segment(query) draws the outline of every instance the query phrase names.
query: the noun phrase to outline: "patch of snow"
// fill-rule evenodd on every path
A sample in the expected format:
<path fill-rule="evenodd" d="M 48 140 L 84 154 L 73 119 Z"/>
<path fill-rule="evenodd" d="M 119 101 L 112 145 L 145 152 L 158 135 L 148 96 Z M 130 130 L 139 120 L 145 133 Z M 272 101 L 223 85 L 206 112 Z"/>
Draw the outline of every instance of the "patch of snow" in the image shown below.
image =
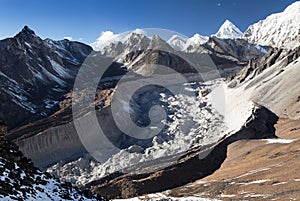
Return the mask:
<path fill-rule="evenodd" d="M 255 45 L 255 48 L 259 50 L 263 53 L 265 53 L 263 54 L 267 53 L 267 50 L 261 46 L 259 45 Z"/>
<path fill-rule="evenodd" d="M 236 197 L 236 195 L 232 194 L 231 195 L 227 194 L 223 194 L 223 193 L 217 197 L 228 198 Z"/>
<path fill-rule="evenodd" d="M 18 83 L 14 80 L 6 75 L 2 72 L 0 72 L 0 76 L 2 76 L 9 80 L 11 82 L 16 85 L 18 85 Z"/>
<path fill-rule="evenodd" d="M 259 169 L 253 170 L 239 176 L 235 177 L 235 179 L 236 179 L 250 175 L 260 172 L 269 170 L 272 168 L 263 168 Z"/>
<path fill-rule="evenodd" d="M 24 172 L 23 170 L 20 176 L 21 179 L 23 179 L 27 176 L 26 175 Z"/>
<path fill-rule="evenodd" d="M 69 78 L 71 77 L 67 69 L 66 69 L 53 60 L 51 59 L 50 58 L 50 62 L 54 70 L 60 77 L 65 78 Z"/>
<path fill-rule="evenodd" d="M 265 139 L 262 141 L 266 141 L 266 144 L 271 144 L 275 143 L 288 144 L 293 142 L 295 140 L 289 139 Z"/>
<path fill-rule="evenodd" d="M 44 99 L 45 107 L 45 108 L 50 109 L 57 105 L 59 101 L 47 99 L 45 101 Z"/>
<path fill-rule="evenodd" d="M 266 194 L 257 194 L 251 193 L 244 196 L 244 197 L 248 198 L 247 197 L 255 198 L 260 197 L 267 198 L 271 196 L 272 195 Z"/>
<path fill-rule="evenodd" d="M 245 183 L 238 183 L 241 184 L 246 185 L 257 184 L 264 183 L 272 180 L 267 179 L 265 180 L 258 180 Z"/>
<path fill-rule="evenodd" d="M 11 85 L 11 86 L 4 88 L 1 89 L 8 94 L 13 98 L 12 100 L 15 104 L 28 111 L 34 114 L 35 112 L 36 114 L 36 109 L 35 111 L 36 106 L 30 102 L 28 100 L 27 102 L 28 98 L 24 95 L 29 95 L 27 92 L 20 88 L 20 86 L 16 85 Z"/>
<path fill-rule="evenodd" d="M 279 182 L 281 183 L 277 183 L 273 184 L 273 186 L 282 185 L 289 183 L 287 182 Z"/>
<path fill-rule="evenodd" d="M 254 108 L 254 104 L 250 99 L 250 94 L 244 94 L 244 88 L 235 89 L 231 89 L 227 87 L 225 83 L 222 83 L 212 91 L 209 96 L 212 102 L 212 106 L 217 109 L 220 114 L 224 116 L 224 120 L 228 128 L 231 133 L 239 130 L 244 125 L 246 121 L 251 115 Z"/>

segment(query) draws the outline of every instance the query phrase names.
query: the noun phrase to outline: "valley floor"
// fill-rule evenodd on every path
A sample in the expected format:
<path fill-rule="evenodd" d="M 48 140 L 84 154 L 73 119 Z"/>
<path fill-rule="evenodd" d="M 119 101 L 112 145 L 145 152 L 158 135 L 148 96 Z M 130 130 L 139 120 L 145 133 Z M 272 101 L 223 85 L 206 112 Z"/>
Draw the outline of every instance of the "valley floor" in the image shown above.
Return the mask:
<path fill-rule="evenodd" d="M 239 141 L 229 145 L 227 158 L 222 165 L 214 174 L 190 184 L 180 187 L 164 193 L 170 196 L 178 197 L 195 196 L 213 198 L 220 200 L 299 200 L 300 198 L 300 120 L 280 119 L 276 125 L 276 134 L 280 139 L 254 140 L 247 140 Z"/>

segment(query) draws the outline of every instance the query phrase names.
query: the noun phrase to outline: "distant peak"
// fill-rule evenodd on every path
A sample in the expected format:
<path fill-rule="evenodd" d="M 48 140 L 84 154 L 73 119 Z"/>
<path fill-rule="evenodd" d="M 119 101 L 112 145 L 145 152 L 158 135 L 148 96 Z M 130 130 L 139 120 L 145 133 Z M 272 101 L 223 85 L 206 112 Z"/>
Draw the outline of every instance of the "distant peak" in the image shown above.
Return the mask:
<path fill-rule="evenodd" d="M 142 35 L 146 35 L 146 32 L 142 29 L 136 28 L 138 29 L 136 29 L 133 31 L 131 32 L 133 33 Z"/>
<path fill-rule="evenodd" d="M 232 22 L 230 20 L 226 19 L 224 23 L 225 24 L 232 24 Z"/>
<path fill-rule="evenodd" d="M 21 32 L 25 32 L 29 33 L 33 35 L 35 35 L 35 32 L 26 25 L 25 25 L 21 31 Z"/>
<path fill-rule="evenodd" d="M 152 40 L 159 41 L 163 41 L 159 35 L 156 34 L 152 36 Z"/>
<path fill-rule="evenodd" d="M 141 32 L 131 32 L 128 38 L 130 39 L 137 38 L 138 37 L 139 38 L 143 38 L 147 36 L 143 33 Z"/>
<path fill-rule="evenodd" d="M 180 36 L 176 34 L 174 35 L 173 35 L 169 38 L 168 42 L 171 41 L 179 40 L 182 41 L 186 41 L 186 38 L 182 37 L 184 36 Z"/>
<path fill-rule="evenodd" d="M 207 37 L 201 35 L 197 33 L 193 35 L 190 39 L 197 40 L 205 40 Z"/>
<path fill-rule="evenodd" d="M 224 27 L 222 28 L 226 27 L 224 28 L 229 27 L 236 27 L 230 20 L 226 19 L 224 23 L 222 24 L 221 28 Z"/>
<path fill-rule="evenodd" d="M 197 33 L 193 35 L 193 37 L 198 38 L 203 37 L 203 36 Z"/>
<path fill-rule="evenodd" d="M 232 38 L 230 39 L 239 38 L 242 36 L 242 33 L 230 20 L 226 19 L 224 23 L 222 25 L 218 31 L 215 35 L 216 36 L 219 38 L 225 39 Z"/>
<path fill-rule="evenodd" d="M 30 37 L 31 37 L 35 36 L 35 32 L 26 25 L 22 28 L 22 29 L 16 36 L 16 37 L 20 37 L 26 39 Z"/>

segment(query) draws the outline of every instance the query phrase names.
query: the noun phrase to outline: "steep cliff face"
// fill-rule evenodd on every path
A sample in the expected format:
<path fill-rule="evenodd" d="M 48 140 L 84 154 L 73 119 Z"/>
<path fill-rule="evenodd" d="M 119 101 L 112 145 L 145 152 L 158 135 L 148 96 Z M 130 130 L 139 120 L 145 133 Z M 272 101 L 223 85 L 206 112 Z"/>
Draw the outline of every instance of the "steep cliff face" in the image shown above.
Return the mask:
<path fill-rule="evenodd" d="M 283 72 L 285 67 L 291 63 L 297 60 L 297 59 L 300 55 L 300 47 L 298 47 L 293 50 L 278 49 L 272 49 L 265 54 L 262 58 L 257 58 L 251 59 L 248 65 L 240 71 L 227 79 L 230 83 L 229 85 L 230 87 L 234 87 L 238 84 L 240 85 L 245 82 L 249 80 L 252 80 L 257 76 L 262 73 L 267 69 L 274 65 L 274 64 L 279 63 L 280 67 L 282 68 L 282 72 Z"/>
<path fill-rule="evenodd" d="M 251 99 L 254 101 L 267 107 L 273 111 L 279 116 L 283 118 L 300 119 L 300 105 L 299 97 L 300 91 L 299 74 L 300 62 L 299 64 L 300 49 L 299 47 L 293 50 L 288 50 L 278 49 L 271 51 L 261 59 L 251 61 L 245 68 L 232 78 L 228 80 L 229 86 L 235 89 L 244 89 L 243 94 L 251 94 Z"/>
<path fill-rule="evenodd" d="M 17 129 L 12 130 L 8 136 L 8 138 L 14 141 L 19 147 L 26 157 L 31 158 L 36 166 L 43 169 L 48 167 L 59 161 L 70 161 L 84 155 L 86 151 L 80 140 L 76 130 L 74 126 L 71 106 L 72 104 L 72 93 L 68 93 L 63 100 L 59 102 L 60 108 L 56 113 L 46 118 L 21 127 Z M 97 91 L 97 99 L 95 100 L 95 104 L 99 110 L 100 108 L 107 107 L 110 103 L 111 95 L 114 91 L 111 89 Z M 106 109 L 98 113 L 99 116 L 104 116 L 107 120 Z M 110 127 L 108 129 L 113 134 L 117 129 Z M 105 123 L 112 121 L 110 118 Z M 77 102 L 80 104 L 81 99 Z"/>
<path fill-rule="evenodd" d="M 15 142 L 20 148 L 26 157 L 30 158 L 36 166 L 41 168 L 45 168 L 59 161 L 64 160 L 71 160 L 83 155 L 86 151 L 81 143 L 76 131 L 72 122 L 55 127 L 49 128 L 29 138 L 22 139 Z"/>

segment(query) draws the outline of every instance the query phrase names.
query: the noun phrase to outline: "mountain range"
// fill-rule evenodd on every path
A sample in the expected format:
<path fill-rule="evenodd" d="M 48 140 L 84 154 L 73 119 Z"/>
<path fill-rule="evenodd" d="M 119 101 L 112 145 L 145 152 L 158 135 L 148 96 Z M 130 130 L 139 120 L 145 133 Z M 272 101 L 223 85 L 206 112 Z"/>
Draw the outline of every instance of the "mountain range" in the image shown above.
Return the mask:
<path fill-rule="evenodd" d="M 244 33 L 229 20 L 228 19 L 222 24 L 217 33 L 212 35 L 222 39 L 234 39 L 241 38 L 246 40 L 250 43 L 265 46 L 295 48 L 295 43 L 299 42 L 299 17 L 300 3 L 296 2 L 286 8 L 283 12 L 270 15 L 267 18 L 249 26 Z M 208 41 L 209 36 L 203 36 L 197 33 L 190 38 L 179 34 L 170 35 L 164 38 L 172 47 L 178 50 L 183 51 L 193 52 L 195 48 L 194 46 L 203 44 Z M 147 30 L 137 29 L 132 32 L 128 32 L 123 34 L 115 34 L 110 31 L 103 32 L 99 38 L 93 43 L 90 45 L 96 50 L 101 50 L 112 43 L 116 44 L 119 42 L 124 43 L 129 37 L 131 33 L 135 33 L 144 35 L 148 37 L 152 37 L 151 29 L 147 34 Z"/>

